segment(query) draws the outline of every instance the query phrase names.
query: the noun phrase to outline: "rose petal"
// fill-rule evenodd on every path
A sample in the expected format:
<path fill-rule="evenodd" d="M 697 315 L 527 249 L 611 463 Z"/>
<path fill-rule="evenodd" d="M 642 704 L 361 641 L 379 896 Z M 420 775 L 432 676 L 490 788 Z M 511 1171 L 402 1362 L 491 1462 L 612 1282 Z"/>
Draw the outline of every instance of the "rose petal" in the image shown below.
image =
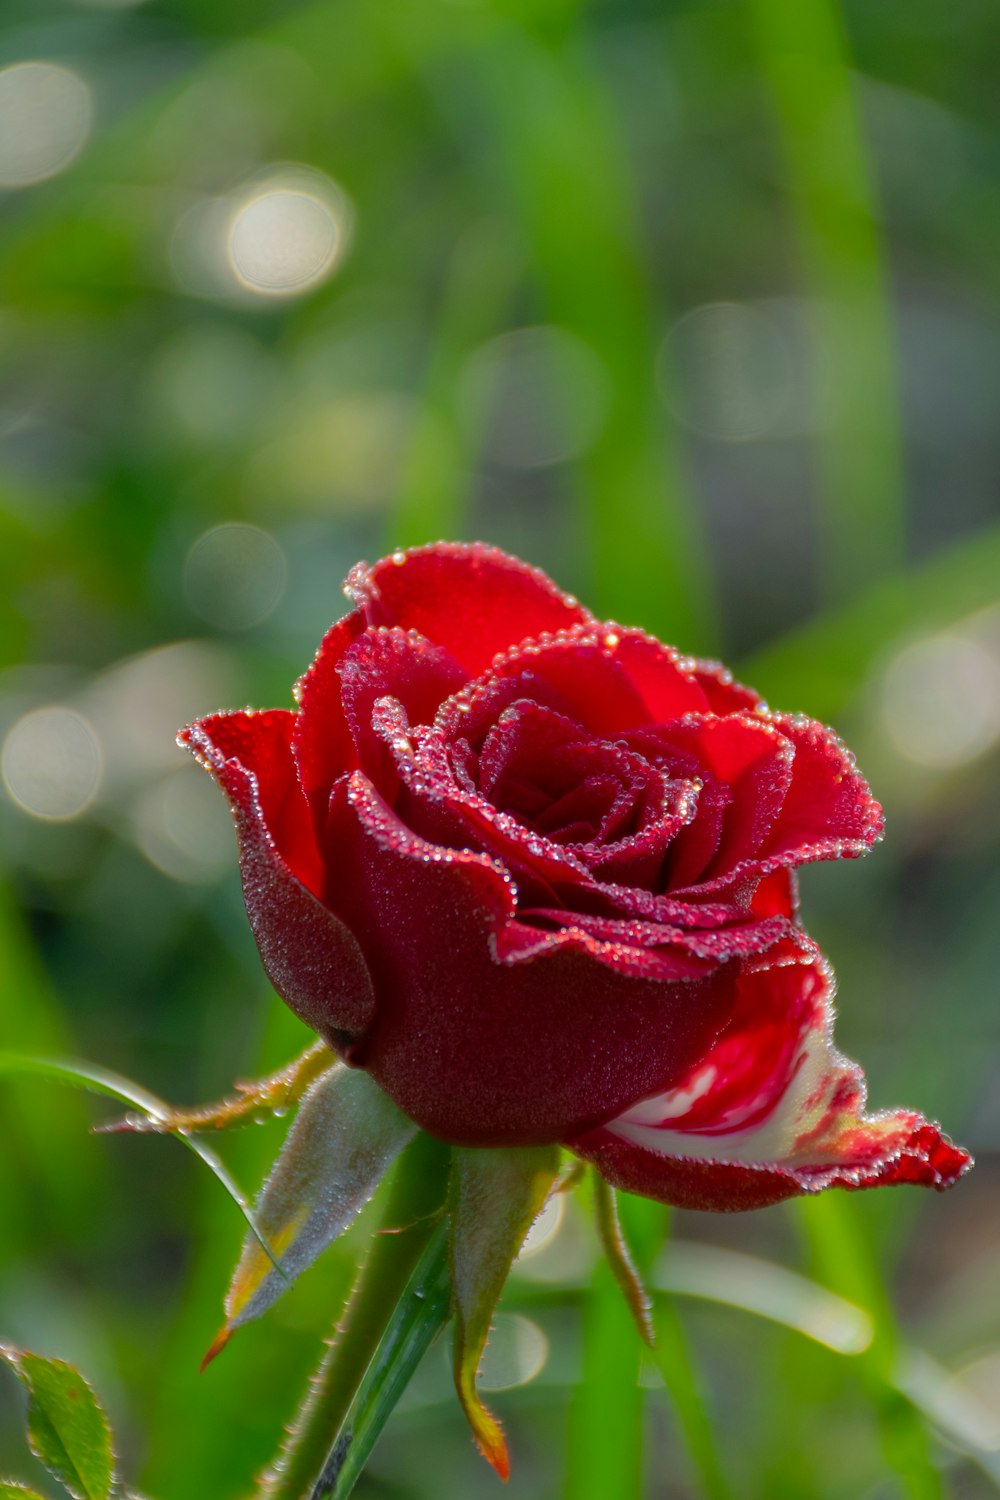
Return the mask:
<path fill-rule="evenodd" d="M 697 660 L 691 663 L 691 675 L 705 693 L 710 711 L 719 715 L 734 713 L 751 712 L 764 706 L 760 696 L 752 689 L 736 681 L 730 671 L 721 662 Z"/>
<path fill-rule="evenodd" d="M 708 708 L 704 693 L 684 671 L 678 654 L 640 631 L 609 625 L 585 624 L 544 639 L 520 643 L 493 663 L 492 674 L 499 680 L 513 680 L 521 684 L 518 696 L 551 703 L 575 722 L 601 736 L 616 736 L 643 725 L 659 723 Z M 488 691 L 489 679 L 481 687 Z"/>
<path fill-rule="evenodd" d="M 371 1023 L 375 1004 L 370 976 L 352 932 L 315 897 L 322 877 L 308 810 L 296 777 L 291 745 L 294 714 L 278 710 L 272 712 L 220 714 L 191 724 L 178 737 L 215 777 L 228 799 L 236 825 L 245 903 L 264 967 L 275 989 L 307 1025 L 322 1033 L 340 1052 Z"/>
<path fill-rule="evenodd" d="M 723 1210 L 752 1208 L 832 1186 L 857 1188 L 907 1181 L 941 1188 L 951 1185 L 969 1164 L 969 1157 L 920 1116 L 907 1110 L 865 1115 L 865 1085 L 861 1070 L 834 1050 L 832 1038 L 832 974 L 815 947 L 800 952 L 782 951 L 742 971 L 739 1002 L 731 1024 L 680 1085 L 640 1102 L 601 1129 L 567 1143 L 619 1187 L 683 1207 Z"/>
<path fill-rule="evenodd" d="M 355 611 L 333 625 L 326 633 L 310 667 L 295 685 L 295 696 L 299 706 L 292 744 L 300 781 L 310 805 L 317 828 L 323 828 L 330 789 L 337 778 L 357 766 L 357 755 L 343 707 L 341 678 L 338 669 L 347 650 L 366 628 L 361 611 Z"/>
<path fill-rule="evenodd" d="M 356 750 L 357 763 L 375 783 L 391 794 L 396 784 L 396 774 L 385 741 L 373 726 L 373 708 L 380 698 L 391 697 L 402 706 L 411 725 L 432 723 L 439 705 L 466 681 L 466 673 L 444 648 L 433 644 L 415 631 L 381 628 L 368 630 L 349 646 L 336 667 L 342 683 L 342 707 Z"/>
<path fill-rule="evenodd" d="M 718 841 L 705 868 L 692 875 L 693 860 L 674 869 L 670 885 L 677 887 L 723 877 L 748 867 L 766 841 L 783 808 L 793 777 L 794 748 L 779 728 L 765 719 L 741 713 L 724 717 L 689 716 L 661 731 L 663 736 L 696 761 L 703 775 L 731 789 L 722 816 Z"/>
<path fill-rule="evenodd" d="M 735 964 L 722 965 L 708 978 L 666 984 L 645 976 L 640 954 L 627 972 L 594 958 L 593 941 L 580 931 L 559 936 L 527 964 L 510 952 L 504 962 L 502 934 L 516 914 L 514 894 L 502 865 L 481 854 L 435 847 L 409 831 L 357 772 L 335 800 L 339 879 L 335 908 L 357 935 L 375 978 L 380 1011 L 360 1061 L 412 1119 L 433 1134 L 457 1144 L 530 1144 L 556 1140 L 608 1118 L 692 1065 L 728 1018 L 735 992 Z"/>
<path fill-rule="evenodd" d="M 885 819 L 853 757 L 833 731 L 807 718 L 773 715 L 769 719 L 795 748 L 792 779 L 783 807 L 761 851 L 768 859 L 796 864 L 829 857 L 855 857 L 866 852 L 881 836 Z"/>
<path fill-rule="evenodd" d="M 495 548 L 481 544 L 440 543 L 393 554 L 370 567 L 359 564 L 348 579 L 348 592 L 365 614 L 368 624 L 413 628 L 448 651 L 473 676 L 487 669 L 494 656 L 521 640 L 591 620 L 589 613 L 548 579 L 544 573 Z"/>

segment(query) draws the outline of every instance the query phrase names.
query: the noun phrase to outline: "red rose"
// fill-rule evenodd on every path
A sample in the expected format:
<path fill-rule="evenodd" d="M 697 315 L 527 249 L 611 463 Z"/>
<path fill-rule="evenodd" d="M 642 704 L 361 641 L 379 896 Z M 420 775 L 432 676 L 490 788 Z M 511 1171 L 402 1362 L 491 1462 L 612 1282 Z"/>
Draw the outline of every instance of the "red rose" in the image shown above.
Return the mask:
<path fill-rule="evenodd" d="M 537 571 L 487 546 L 439 544 L 356 567 L 347 584 L 356 609 L 331 628 L 297 691 L 299 709 L 219 714 L 191 725 L 180 736 L 220 781 L 236 818 L 247 909 L 267 973 L 288 1004 L 350 1063 L 365 1069 L 417 1124 L 448 1142 L 475 1146 L 566 1142 L 619 1186 L 692 1207 L 745 1208 L 827 1186 L 903 1181 L 947 1186 L 969 1160 L 916 1114 L 864 1115 L 862 1075 L 832 1049 L 829 969 L 796 922 L 795 867 L 815 859 L 861 855 L 881 834 L 882 814 L 848 753 L 830 731 L 807 719 L 774 713 L 718 666 L 689 659 L 638 630 L 601 623 Z"/>

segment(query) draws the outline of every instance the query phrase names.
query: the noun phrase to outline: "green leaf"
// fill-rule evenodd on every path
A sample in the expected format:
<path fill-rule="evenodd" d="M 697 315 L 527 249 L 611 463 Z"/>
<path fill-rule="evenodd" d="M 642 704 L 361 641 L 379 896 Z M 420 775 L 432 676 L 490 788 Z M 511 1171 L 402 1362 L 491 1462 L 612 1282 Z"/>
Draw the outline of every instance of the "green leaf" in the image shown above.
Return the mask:
<path fill-rule="evenodd" d="M 0 1500 L 43 1500 L 35 1491 L 29 1489 L 25 1486 L 15 1481 L 0 1481 Z"/>
<path fill-rule="evenodd" d="M 326 1246 L 346 1230 L 372 1196 L 390 1164 L 415 1133 L 416 1128 L 366 1073 L 336 1065 L 323 1074 L 306 1093 L 292 1128 L 256 1206 L 255 1223 L 275 1256 L 270 1259 L 257 1238 L 248 1235 L 225 1301 L 227 1323 L 208 1356 L 218 1351 L 234 1329 L 261 1315 Z"/>
<path fill-rule="evenodd" d="M 0 1052 L 0 1075 L 35 1076 L 64 1084 L 135 1106 L 154 1121 L 168 1121 L 172 1114 L 171 1106 L 129 1079 L 101 1067 L 70 1059 L 53 1059 L 9 1052 Z M 263 1243 L 246 1199 L 221 1160 L 211 1149 L 184 1132 L 179 1132 L 177 1138 L 206 1164 L 235 1203 L 258 1241 Z"/>
<path fill-rule="evenodd" d="M 532 1223 L 544 1205 L 559 1175 L 560 1159 L 558 1146 L 497 1149 L 454 1149 L 451 1196 L 451 1254 L 455 1328 L 454 1366 L 457 1391 L 480 1451 L 504 1480 L 509 1476 L 509 1458 L 500 1425 L 480 1401 L 476 1387 L 476 1375 L 489 1332 L 490 1322 L 511 1266 Z"/>
<path fill-rule="evenodd" d="M 435 1229 L 403 1293 L 392 1312 L 384 1332 L 343 1421 L 333 1439 L 325 1464 L 309 1494 L 309 1500 L 348 1500 L 377 1439 L 421 1359 L 450 1313 L 450 1285 L 448 1271 L 447 1226 L 443 1223 Z"/>
<path fill-rule="evenodd" d="M 92 1389 L 76 1369 L 64 1361 L 49 1359 L 31 1352 L 0 1346 L 0 1356 L 12 1367 L 28 1394 L 27 1433 L 31 1451 L 77 1500 L 107 1500 L 113 1490 L 114 1462 L 109 1423 Z"/>

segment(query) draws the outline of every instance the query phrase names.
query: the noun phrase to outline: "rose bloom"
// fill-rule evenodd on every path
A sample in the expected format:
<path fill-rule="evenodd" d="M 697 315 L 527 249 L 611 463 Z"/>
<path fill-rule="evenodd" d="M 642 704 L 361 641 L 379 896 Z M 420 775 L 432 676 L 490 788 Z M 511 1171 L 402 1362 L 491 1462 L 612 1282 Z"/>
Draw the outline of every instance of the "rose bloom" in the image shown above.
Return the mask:
<path fill-rule="evenodd" d="M 882 814 L 850 755 L 829 730 L 806 718 L 773 712 L 718 665 L 690 659 L 639 630 L 601 622 L 534 568 L 485 545 L 435 544 L 354 568 L 346 587 L 355 609 L 331 627 L 296 691 L 298 710 L 224 712 L 193 723 L 180 736 L 217 778 L 235 815 L 246 904 L 263 963 L 279 995 L 349 1064 L 364 1069 L 418 1126 L 449 1143 L 489 1147 L 560 1142 L 594 1163 L 614 1185 L 680 1206 L 745 1209 L 834 1185 L 854 1188 L 901 1182 L 947 1187 L 970 1161 L 931 1124 L 909 1110 L 866 1115 L 863 1074 L 832 1047 L 832 971 L 797 922 L 796 867 L 813 860 L 860 856 L 881 836 Z"/>

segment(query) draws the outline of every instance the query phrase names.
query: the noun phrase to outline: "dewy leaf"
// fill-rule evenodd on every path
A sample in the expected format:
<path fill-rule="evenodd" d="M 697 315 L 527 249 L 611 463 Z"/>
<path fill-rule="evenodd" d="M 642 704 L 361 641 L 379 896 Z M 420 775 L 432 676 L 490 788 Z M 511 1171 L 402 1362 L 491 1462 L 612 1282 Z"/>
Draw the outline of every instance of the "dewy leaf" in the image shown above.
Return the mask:
<path fill-rule="evenodd" d="M 76 1500 L 107 1500 L 113 1491 L 114 1463 L 109 1424 L 95 1394 L 84 1378 L 68 1363 L 0 1345 L 0 1354 L 17 1374 L 28 1395 L 27 1432 L 30 1449 Z"/>
<path fill-rule="evenodd" d="M 509 1458 L 500 1425 L 481 1402 L 476 1389 L 476 1376 L 490 1328 L 490 1322 L 511 1265 L 531 1225 L 554 1187 L 561 1165 L 558 1146 L 497 1149 L 454 1149 L 451 1194 L 451 1251 L 455 1330 L 454 1368 L 458 1394 L 481 1452 L 503 1479 L 509 1476 Z"/>
<path fill-rule="evenodd" d="M 0 1500 L 43 1500 L 35 1491 L 29 1489 L 25 1486 L 15 1481 L 0 1481 Z"/>
<path fill-rule="evenodd" d="M 414 1134 L 416 1128 L 366 1073 L 335 1065 L 314 1082 L 304 1098 L 295 1121 L 256 1207 L 255 1222 L 278 1262 L 273 1264 L 256 1238 L 248 1236 L 226 1298 L 227 1324 L 209 1355 L 221 1347 L 233 1329 L 261 1315 L 330 1242 L 344 1232 L 371 1197 L 392 1161 Z"/>
<path fill-rule="evenodd" d="M 95 1133 L 116 1133 L 120 1132 L 181 1134 L 221 1130 L 264 1119 L 269 1115 L 282 1115 L 301 1098 L 311 1084 L 335 1061 L 332 1051 L 324 1042 L 318 1041 L 278 1072 L 258 1080 L 236 1083 L 236 1094 L 213 1104 L 186 1109 L 168 1108 L 164 1114 L 135 1113 L 95 1126 Z"/>

